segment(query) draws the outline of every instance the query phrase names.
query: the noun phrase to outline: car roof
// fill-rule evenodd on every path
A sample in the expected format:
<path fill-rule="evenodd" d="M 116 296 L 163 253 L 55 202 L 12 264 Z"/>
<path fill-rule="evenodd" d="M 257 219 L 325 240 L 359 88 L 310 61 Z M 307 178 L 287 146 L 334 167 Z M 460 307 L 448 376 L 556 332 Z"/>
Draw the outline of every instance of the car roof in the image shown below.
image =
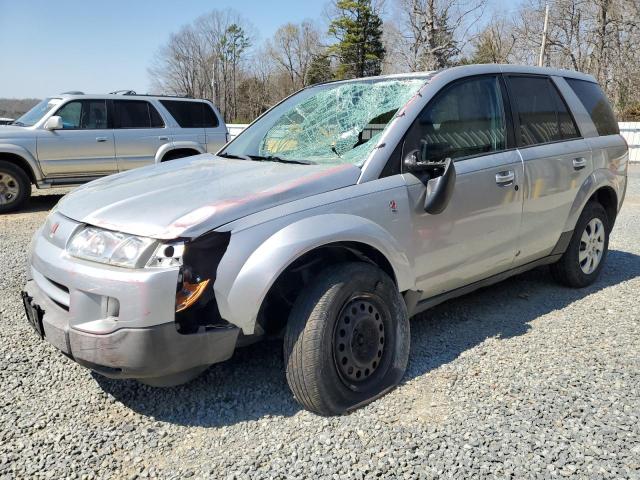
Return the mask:
<path fill-rule="evenodd" d="M 333 83 L 345 83 L 365 80 L 369 81 L 386 80 L 420 79 L 423 78 L 427 80 L 439 74 L 446 72 L 455 72 L 460 77 L 478 74 L 502 73 L 509 74 L 531 74 L 557 76 L 573 78 L 598 83 L 593 76 L 572 70 L 524 65 L 506 64 L 471 64 L 432 71 L 390 74 L 384 75 L 351 79 L 330 81 L 315 85 L 319 85 Z"/>
<path fill-rule="evenodd" d="M 74 93 L 62 93 L 62 94 L 50 96 L 53 98 L 72 99 L 95 99 L 128 100 L 143 100 L 147 99 L 168 100 L 175 100 L 191 102 L 211 102 L 207 99 L 198 98 L 175 96 L 136 94 L 96 94 Z"/>

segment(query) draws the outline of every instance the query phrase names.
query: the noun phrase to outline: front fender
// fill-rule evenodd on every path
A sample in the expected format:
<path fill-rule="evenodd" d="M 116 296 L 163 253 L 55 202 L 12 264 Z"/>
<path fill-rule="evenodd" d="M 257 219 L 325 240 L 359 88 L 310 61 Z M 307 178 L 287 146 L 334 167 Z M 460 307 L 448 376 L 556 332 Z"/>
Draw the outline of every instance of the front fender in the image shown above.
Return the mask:
<path fill-rule="evenodd" d="M 582 184 L 576 196 L 562 232 L 570 231 L 574 229 L 579 217 L 588 201 L 597 190 L 603 187 L 610 187 L 615 191 L 618 202 L 618 212 L 621 207 L 626 187 L 626 176 L 618 172 L 608 169 L 602 168 L 594 171 Z"/>
<path fill-rule="evenodd" d="M 347 214 L 324 214 L 303 219 L 291 224 L 269 235 L 254 250 L 251 245 L 256 233 L 251 228 L 232 236 L 228 249 L 219 266 L 214 289 L 221 316 L 226 320 L 241 328 L 245 334 L 253 333 L 259 310 L 270 288 L 282 272 L 299 257 L 314 249 L 331 243 L 350 241 L 364 243 L 376 249 L 384 255 L 392 266 L 400 292 L 412 288 L 415 283 L 415 278 L 408 258 L 392 235 L 377 224 L 365 218 Z M 241 256 L 247 260 L 238 261 L 238 256 Z"/>
<path fill-rule="evenodd" d="M 43 175 L 40 169 L 38 162 L 29 150 L 19 145 L 4 143 L 0 143 L 0 153 L 9 153 L 14 154 L 22 158 L 26 162 L 28 166 L 31 170 L 37 183 L 43 179 Z"/>

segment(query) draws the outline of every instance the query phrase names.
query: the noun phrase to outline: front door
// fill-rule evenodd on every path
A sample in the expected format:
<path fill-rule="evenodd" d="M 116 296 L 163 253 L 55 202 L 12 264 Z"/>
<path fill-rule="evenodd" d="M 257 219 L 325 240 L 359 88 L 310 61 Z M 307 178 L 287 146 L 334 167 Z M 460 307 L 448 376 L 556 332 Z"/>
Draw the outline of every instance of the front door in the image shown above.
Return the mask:
<path fill-rule="evenodd" d="M 487 75 L 459 80 L 445 87 L 425 108 L 407 134 L 403 149 L 403 156 L 415 149 L 419 151 L 424 160 L 438 160 L 448 157 L 454 159 L 457 176 L 454 193 L 446 209 L 440 214 L 432 215 L 423 211 L 426 189 L 421 179 L 410 173 L 404 173 L 412 209 L 413 240 L 417 289 L 423 290 L 423 297 L 430 297 L 483 279 L 511 268 L 516 254 L 522 211 L 522 194 L 523 164 L 517 150 L 510 148 L 512 139 L 509 133 L 503 87 L 499 76 Z"/>
<path fill-rule="evenodd" d="M 113 130 L 109 127 L 105 100 L 73 100 L 61 106 L 55 114 L 62 118 L 63 129 L 51 131 L 47 130 L 38 131 L 37 148 L 38 158 L 45 177 L 75 177 L 105 175 L 117 171 L 115 153 Z"/>

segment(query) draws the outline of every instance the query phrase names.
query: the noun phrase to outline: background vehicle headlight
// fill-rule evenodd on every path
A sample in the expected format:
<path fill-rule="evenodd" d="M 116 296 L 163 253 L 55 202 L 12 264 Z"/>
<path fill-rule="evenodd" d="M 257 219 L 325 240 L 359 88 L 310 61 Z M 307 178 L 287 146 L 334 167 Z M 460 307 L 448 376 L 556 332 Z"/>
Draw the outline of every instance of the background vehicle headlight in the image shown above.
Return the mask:
<path fill-rule="evenodd" d="M 156 240 L 122 233 L 99 229 L 94 227 L 86 227 L 74 235 L 67 246 L 68 253 L 75 257 L 102 263 L 111 264 L 131 268 L 141 267 L 147 262 L 156 243 Z"/>

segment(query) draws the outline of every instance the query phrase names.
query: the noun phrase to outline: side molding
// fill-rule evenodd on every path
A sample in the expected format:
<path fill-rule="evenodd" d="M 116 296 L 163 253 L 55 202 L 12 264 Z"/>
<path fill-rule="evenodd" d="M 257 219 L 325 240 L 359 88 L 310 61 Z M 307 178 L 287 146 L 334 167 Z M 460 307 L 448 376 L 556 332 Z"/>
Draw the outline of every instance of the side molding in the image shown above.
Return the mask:
<path fill-rule="evenodd" d="M 221 315 L 224 319 L 241 328 L 245 334 L 253 333 L 259 309 L 270 288 L 282 272 L 299 257 L 316 248 L 335 242 L 352 241 L 366 244 L 380 251 L 387 259 L 393 268 L 400 292 L 413 288 L 415 279 L 410 262 L 392 235 L 375 223 L 365 218 L 347 214 L 324 214 L 300 220 L 285 227 L 267 238 L 254 249 L 251 245 L 251 237 L 257 233 L 251 229 L 233 234 L 225 256 L 218 267 L 218 276 L 214 285 L 215 294 Z M 238 262 L 238 256 L 247 260 Z"/>

